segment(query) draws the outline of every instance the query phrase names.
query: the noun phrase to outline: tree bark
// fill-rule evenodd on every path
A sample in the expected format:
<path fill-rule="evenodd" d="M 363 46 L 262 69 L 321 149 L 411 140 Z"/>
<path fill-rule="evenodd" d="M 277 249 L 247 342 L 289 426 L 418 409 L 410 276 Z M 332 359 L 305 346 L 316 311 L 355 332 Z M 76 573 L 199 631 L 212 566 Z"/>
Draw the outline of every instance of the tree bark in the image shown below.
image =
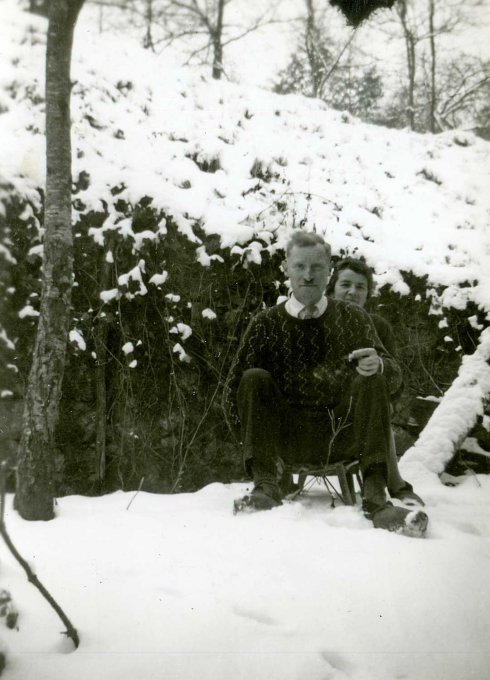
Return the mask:
<path fill-rule="evenodd" d="M 152 28 L 153 30 L 153 0 L 147 0 L 146 5 L 145 15 L 146 25 L 146 34 L 144 40 L 143 46 L 147 49 L 154 50 L 153 35 Z"/>
<path fill-rule="evenodd" d="M 430 132 L 435 133 L 438 127 L 437 122 L 436 109 L 437 103 L 436 80 L 436 51 L 435 28 L 434 15 L 435 17 L 435 7 L 434 0 L 429 0 L 429 30 L 430 52 L 431 56 L 430 65 L 430 95 L 429 118 Z"/>
<path fill-rule="evenodd" d="M 97 315 L 94 333 L 96 358 L 96 426 L 95 461 L 95 474 L 100 491 L 106 476 L 106 452 L 107 408 L 106 373 L 107 357 L 107 343 L 109 327 L 109 323 L 106 317 L 102 315 L 102 308 Z M 111 265 L 106 256 L 111 248 L 111 242 L 110 237 L 106 248 L 101 255 L 101 261 L 99 286 L 100 290 L 106 290 L 109 286 L 111 274 Z"/>
<path fill-rule="evenodd" d="M 25 399 L 23 418 L 23 430 L 18 454 L 16 507 L 22 518 L 32 520 L 48 520 L 54 518 L 54 482 L 53 477 L 55 446 L 55 430 L 58 418 L 70 318 L 71 293 L 73 272 L 73 240 L 71 222 L 71 184 L 70 97 L 71 93 L 70 68 L 74 28 L 83 0 L 51 0 L 49 4 L 49 17 L 46 60 L 46 152 L 47 156 L 46 177 L 45 226 L 40 315 Z"/>
<path fill-rule="evenodd" d="M 212 36 L 213 50 L 213 58 L 212 77 L 215 79 L 221 79 L 223 72 L 223 46 L 222 42 L 223 34 L 223 24 L 225 0 L 218 0 L 217 11 L 217 17 L 216 26 Z"/>
<path fill-rule="evenodd" d="M 415 130 L 415 98 L 416 76 L 416 39 L 409 25 L 407 14 L 407 5 L 406 0 L 402 0 L 399 5 L 398 11 L 403 31 L 405 41 L 407 60 L 407 73 L 408 77 L 407 98 L 407 116 L 409 124 L 411 130 Z"/>
<path fill-rule="evenodd" d="M 315 11 L 313 0 L 305 0 L 306 4 L 306 10 L 307 14 L 306 19 L 305 44 L 305 48 L 311 75 L 311 96 L 315 98 L 320 95 L 320 86 L 323 74 L 320 67 L 319 60 L 316 53 L 317 47 L 316 45 L 317 33 Z"/>

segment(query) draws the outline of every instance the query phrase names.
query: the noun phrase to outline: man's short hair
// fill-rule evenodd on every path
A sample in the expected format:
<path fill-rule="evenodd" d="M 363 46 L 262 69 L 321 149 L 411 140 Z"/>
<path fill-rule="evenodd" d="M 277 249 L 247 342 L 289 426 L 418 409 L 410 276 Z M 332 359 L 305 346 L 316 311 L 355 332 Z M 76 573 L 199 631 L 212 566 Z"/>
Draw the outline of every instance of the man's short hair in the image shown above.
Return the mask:
<path fill-rule="evenodd" d="M 309 232 L 298 230 L 293 232 L 291 237 L 286 245 L 286 256 L 289 256 L 293 247 L 309 247 L 319 245 L 323 247 L 329 261 L 331 258 L 331 246 L 326 242 L 322 236 L 314 232 Z"/>
<path fill-rule="evenodd" d="M 350 270 L 361 275 L 366 279 L 368 290 L 368 299 L 371 297 L 374 289 L 374 282 L 372 269 L 367 264 L 364 260 L 352 258 L 348 257 L 340 260 L 335 264 L 332 275 L 327 286 L 326 292 L 329 296 L 333 295 L 334 289 L 341 272 L 345 270 Z"/>

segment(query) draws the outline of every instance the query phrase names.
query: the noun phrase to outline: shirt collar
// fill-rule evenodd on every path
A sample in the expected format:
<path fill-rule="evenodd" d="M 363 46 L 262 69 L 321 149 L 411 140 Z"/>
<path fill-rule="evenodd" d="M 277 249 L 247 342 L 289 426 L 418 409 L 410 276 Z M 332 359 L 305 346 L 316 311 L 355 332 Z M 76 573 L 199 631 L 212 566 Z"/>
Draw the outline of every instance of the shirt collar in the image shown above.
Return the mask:
<path fill-rule="evenodd" d="M 305 305 L 297 300 L 292 293 L 285 304 L 285 308 L 288 314 L 298 319 L 299 314 Z M 322 297 L 316 304 L 318 311 L 316 317 L 321 316 L 325 311 L 327 307 L 328 301 L 326 296 L 322 296 Z"/>

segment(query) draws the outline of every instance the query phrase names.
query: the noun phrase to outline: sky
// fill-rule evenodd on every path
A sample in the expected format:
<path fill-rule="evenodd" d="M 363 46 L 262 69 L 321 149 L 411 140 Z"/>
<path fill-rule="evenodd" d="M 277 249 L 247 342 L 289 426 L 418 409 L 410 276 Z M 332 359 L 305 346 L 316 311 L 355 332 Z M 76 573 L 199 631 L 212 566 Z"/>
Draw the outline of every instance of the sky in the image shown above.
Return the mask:
<path fill-rule="evenodd" d="M 225 46 L 225 75 L 232 81 L 269 88 L 277 81 L 277 75 L 287 64 L 300 35 L 305 11 L 305 0 L 278 0 L 267 4 L 267 10 L 260 0 L 231 0 L 225 9 L 225 21 L 230 27 L 230 37 L 240 34 L 256 22 L 257 17 L 263 18 L 262 28 L 247 35 L 242 39 Z M 405 49 L 395 11 L 384 9 L 377 12 L 355 32 L 353 46 L 359 47 L 364 63 L 375 62 L 391 83 L 396 75 L 405 69 Z M 435 3 L 444 6 L 446 12 L 448 6 L 457 7 L 452 14 L 463 11 L 464 21 L 460 21 L 455 31 L 448 37 L 440 36 L 441 54 L 454 54 L 459 50 L 485 58 L 490 58 L 490 5 L 487 0 L 472 3 L 452 2 Z M 122 32 L 131 32 L 125 13 L 114 12 L 105 6 L 101 7 L 87 2 L 80 17 L 79 31 L 108 30 L 114 23 Z M 325 24 L 341 46 L 352 38 L 353 29 L 346 24 L 342 15 L 326 1 L 314 3 L 319 16 L 323 11 L 326 17 Z M 181 63 L 186 61 L 186 54 L 196 48 L 196 38 L 189 40 L 187 52 L 178 46 L 166 51 L 167 56 Z M 415 0 L 415 15 L 420 17 L 426 6 L 425 0 Z M 142 20 L 136 19 L 133 24 L 134 35 L 140 39 L 145 30 L 134 27 Z M 393 39 L 393 33 L 399 37 Z"/>

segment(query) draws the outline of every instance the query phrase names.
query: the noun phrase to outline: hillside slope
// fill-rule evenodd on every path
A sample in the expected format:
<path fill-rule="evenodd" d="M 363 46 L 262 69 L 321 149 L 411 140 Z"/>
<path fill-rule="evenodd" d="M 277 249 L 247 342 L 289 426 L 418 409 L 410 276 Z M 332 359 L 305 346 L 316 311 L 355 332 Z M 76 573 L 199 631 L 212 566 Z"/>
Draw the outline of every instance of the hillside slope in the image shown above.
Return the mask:
<path fill-rule="evenodd" d="M 165 55 L 158 57 L 117 36 L 76 33 L 73 69 L 73 136 L 75 181 L 81 171 L 89 174 L 89 187 L 79 194 L 86 210 L 100 208 L 101 200 L 113 205 L 112 187 L 125 185 L 123 195 L 134 204 L 144 195 L 176 219 L 181 229 L 193 239 L 192 226 L 198 222 L 207 232 L 219 234 L 222 247 L 246 248 L 245 259 L 260 260 L 260 250 L 283 244 L 289 228 L 300 224 L 324 232 L 337 253 L 342 249 L 364 255 L 376 271 L 379 284 L 388 283 L 402 294 L 409 292 L 400 275 L 401 270 L 428 276 L 428 286 L 443 285 L 442 304 L 461 308 L 469 300 L 490 311 L 490 249 L 486 232 L 490 214 L 489 176 L 490 144 L 460 131 L 434 136 L 386 129 L 360 123 L 348 115 L 327 109 L 322 102 L 295 96 L 280 96 L 258 89 L 193 78 L 189 72 L 166 69 Z M 7 4 L 9 21 L 2 21 L 1 105 L 0 130 L 5 143 L 0 149 L 0 166 L 3 179 L 13 182 L 20 192 L 43 186 L 43 70 L 45 21 L 15 11 Z"/>

